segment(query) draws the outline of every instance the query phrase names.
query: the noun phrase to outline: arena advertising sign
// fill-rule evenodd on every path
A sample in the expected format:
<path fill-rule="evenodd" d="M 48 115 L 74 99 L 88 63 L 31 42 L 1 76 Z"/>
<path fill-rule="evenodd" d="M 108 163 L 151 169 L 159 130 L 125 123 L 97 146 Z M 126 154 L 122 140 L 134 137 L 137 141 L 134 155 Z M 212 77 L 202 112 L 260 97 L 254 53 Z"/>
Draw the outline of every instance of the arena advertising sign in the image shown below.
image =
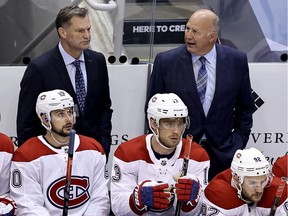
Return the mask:
<path fill-rule="evenodd" d="M 151 32 L 154 32 L 154 44 L 182 44 L 184 40 L 184 33 L 187 21 L 187 19 L 179 19 L 175 20 L 156 20 L 155 25 L 151 25 L 151 20 L 144 21 L 146 20 L 128 20 L 124 21 L 124 27 L 123 44 L 149 44 L 150 42 Z"/>
<path fill-rule="evenodd" d="M 286 63 L 255 63 L 249 64 L 251 81 L 255 103 L 255 110 L 253 116 L 253 126 L 247 147 L 255 147 L 262 151 L 269 161 L 273 164 L 277 158 L 283 155 L 287 152 L 287 125 L 288 121 L 287 110 L 287 87 L 288 79 Z M 122 143 L 144 133 L 144 123 L 145 121 L 144 108 L 147 86 L 148 65 L 108 65 L 113 114 L 112 121 L 112 144 L 111 151 L 108 163 L 108 170 L 110 169 L 112 156 L 116 148 Z M 25 67 L 0 67 L 0 101 L 0 131 L 11 137 L 15 144 L 17 144 L 16 127 L 16 119 L 18 96 L 20 88 L 20 82 L 24 73 Z"/>
<path fill-rule="evenodd" d="M 253 125 L 247 147 L 255 147 L 262 151 L 272 165 L 278 157 L 284 155 L 288 150 L 288 112 L 287 101 L 288 97 L 287 86 L 288 82 L 287 69 L 287 63 L 254 63 L 249 65 L 250 71 L 251 84 L 254 91 L 255 107 L 256 109 L 253 115 Z"/>

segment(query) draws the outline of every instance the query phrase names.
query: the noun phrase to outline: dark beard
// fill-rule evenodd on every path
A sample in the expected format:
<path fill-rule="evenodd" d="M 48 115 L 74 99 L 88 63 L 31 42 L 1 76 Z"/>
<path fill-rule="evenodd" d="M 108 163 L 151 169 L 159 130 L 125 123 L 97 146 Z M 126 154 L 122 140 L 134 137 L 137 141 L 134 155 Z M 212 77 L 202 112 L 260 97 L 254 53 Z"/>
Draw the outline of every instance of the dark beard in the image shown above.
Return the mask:
<path fill-rule="evenodd" d="M 69 136 L 69 131 L 68 133 L 64 132 L 63 128 L 60 130 L 54 130 L 53 124 L 52 127 L 51 132 L 55 132 L 54 133 L 63 137 L 65 137 Z"/>

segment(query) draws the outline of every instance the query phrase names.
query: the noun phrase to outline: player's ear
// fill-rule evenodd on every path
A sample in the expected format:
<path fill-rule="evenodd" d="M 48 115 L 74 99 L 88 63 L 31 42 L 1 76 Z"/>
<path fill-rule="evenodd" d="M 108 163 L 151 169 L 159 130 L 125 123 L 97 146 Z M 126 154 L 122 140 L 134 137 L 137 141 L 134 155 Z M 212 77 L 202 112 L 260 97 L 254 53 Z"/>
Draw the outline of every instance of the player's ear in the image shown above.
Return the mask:
<path fill-rule="evenodd" d="M 232 177 L 234 182 L 237 186 L 238 187 L 240 183 L 239 180 L 239 179 L 236 173 L 232 173 Z"/>
<path fill-rule="evenodd" d="M 150 119 L 150 124 L 152 129 L 155 130 L 156 130 L 157 124 L 155 119 L 151 118 Z"/>
<path fill-rule="evenodd" d="M 42 114 L 41 117 L 41 121 L 44 123 L 48 123 L 49 120 L 48 119 L 46 115 L 44 114 Z"/>

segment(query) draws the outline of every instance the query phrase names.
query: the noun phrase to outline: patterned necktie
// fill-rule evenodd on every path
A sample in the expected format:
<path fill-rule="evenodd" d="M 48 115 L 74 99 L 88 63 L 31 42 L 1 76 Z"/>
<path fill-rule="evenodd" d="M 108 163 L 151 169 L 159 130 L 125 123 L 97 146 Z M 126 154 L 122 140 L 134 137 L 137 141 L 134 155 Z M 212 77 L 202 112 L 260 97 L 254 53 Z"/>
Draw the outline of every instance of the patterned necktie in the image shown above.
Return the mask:
<path fill-rule="evenodd" d="M 206 58 L 202 56 L 198 59 L 201 61 L 201 68 L 199 70 L 197 80 L 197 86 L 198 94 L 202 104 L 204 103 L 205 96 L 207 84 L 207 77 L 208 79 L 207 71 L 205 65 Z"/>
<path fill-rule="evenodd" d="M 79 60 L 75 60 L 72 64 L 76 67 L 75 82 L 76 93 L 78 102 L 79 110 L 80 108 L 81 113 L 83 113 L 84 109 L 86 94 L 85 85 L 82 71 L 80 65 L 81 61 Z"/>

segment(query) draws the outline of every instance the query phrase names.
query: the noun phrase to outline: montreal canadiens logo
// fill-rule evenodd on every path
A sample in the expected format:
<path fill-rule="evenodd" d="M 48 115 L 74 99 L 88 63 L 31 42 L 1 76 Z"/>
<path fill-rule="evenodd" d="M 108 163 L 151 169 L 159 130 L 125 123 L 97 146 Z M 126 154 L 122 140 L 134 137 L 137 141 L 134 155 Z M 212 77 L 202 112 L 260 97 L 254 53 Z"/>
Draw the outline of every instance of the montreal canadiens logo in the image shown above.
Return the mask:
<path fill-rule="evenodd" d="M 77 176 L 72 176 L 71 178 L 71 182 L 69 196 L 69 209 L 77 208 L 78 207 L 82 205 L 88 201 L 90 197 L 90 196 L 88 191 L 89 185 L 90 187 L 89 178 L 85 176 L 81 177 Z M 51 204 L 58 208 L 63 208 L 64 202 L 64 190 L 66 181 L 66 177 L 61 177 L 52 183 L 48 188 L 47 192 L 47 196 Z"/>

